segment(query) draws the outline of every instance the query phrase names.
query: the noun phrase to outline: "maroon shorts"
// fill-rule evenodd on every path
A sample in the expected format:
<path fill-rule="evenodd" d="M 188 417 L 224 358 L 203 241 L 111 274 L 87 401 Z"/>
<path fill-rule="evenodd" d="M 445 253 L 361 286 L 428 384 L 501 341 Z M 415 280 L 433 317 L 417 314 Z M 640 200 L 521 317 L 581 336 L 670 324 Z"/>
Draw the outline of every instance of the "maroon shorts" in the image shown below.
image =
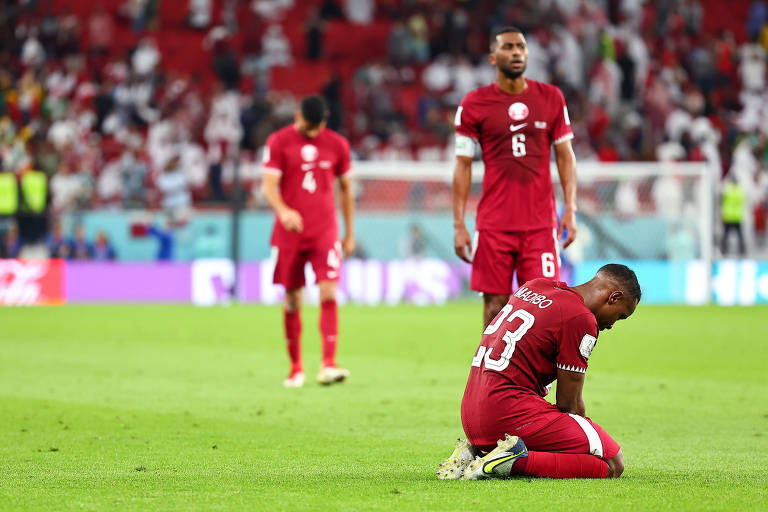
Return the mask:
<path fill-rule="evenodd" d="M 566 413 L 558 412 L 556 418 L 548 425 L 537 431 L 520 436 L 529 450 L 539 451 L 582 454 L 587 453 L 598 456 L 606 460 L 613 458 L 620 450 L 618 443 L 599 425 L 588 418 Z"/>
<path fill-rule="evenodd" d="M 559 280 L 560 259 L 556 228 L 543 228 L 538 230 L 508 232 L 481 230 L 475 232 L 474 247 L 472 262 L 471 289 L 482 293 L 509 295 L 512 291 L 513 272 L 517 271 L 517 279 L 520 284 L 532 279 L 544 277 Z"/>
<path fill-rule="evenodd" d="M 272 256 L 275 263 L 273 282 L 282 285 L 288 290 L 302 288 L 305 284 L 305 266 L 307 262 L 311 263 L 317 282 L 328 281 L 338 281 L 340 273 L 341 259 L 341 243 L 337 240 L 330 240 L 323 242 L 319 242 L 310 247 L 304 248 L 293 246 L 282 247 L 272 246 Z"/>
<path fill-rule="evenodd" d="M 462 414 L 465 432 L 471 443 L 485 451 L 495 448 L 495 440 L 502 439 L 506 433 L 521 437 L 529 450 L 565 453 L 592 454 L 607 460 L 613 458 L 621 448 L 617 442 L 599 425 L 587 418 L 562 412 L 544 399 L 533 398 L 517 405 L 526 412 L 519 417 L 511 418 L 500 417 L 495 421 L 487 411 L 479 412 L 477 417 L 465 417 L 464 408 Z"/>

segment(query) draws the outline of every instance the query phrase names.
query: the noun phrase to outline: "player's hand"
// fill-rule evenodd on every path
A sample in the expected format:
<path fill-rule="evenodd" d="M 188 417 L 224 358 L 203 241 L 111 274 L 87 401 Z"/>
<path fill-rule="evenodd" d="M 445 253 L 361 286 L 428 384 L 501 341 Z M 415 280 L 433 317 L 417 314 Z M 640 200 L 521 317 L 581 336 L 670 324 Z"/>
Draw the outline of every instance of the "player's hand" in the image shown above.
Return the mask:
<path fill-rule="evenodd" d="M 356 241 L 353 234 L 347 234 L 342 241 L 342 250 L 344 259 L 348 258 L 354 251 L 356 247 Z"/>
<path fill-rule="evenodd" d="M 567 231 L 567 236 L 563 243 L 563 248 L 566 248 L 575 240 L 577 231 L 576 225 L 575 212 L 571 210 L 566 210 L 561 217 L 558 232 L 558 239 L 562 239 L 564 231 Z"/>
<path fill-rule="evenodd" d="M 303 229 L 303 221 L 301 216 L 299 212 L 295 210 L 291 209 L 287 209 L 279 214 L 279 219 L 283 227 L 288 231 L 300 233 Z"/>
<path fill-rule="evenodd" d="M 455 253 L 460 258 L 466 262 L 471 263 L 471 258 L 470 260 L 472 242 L 470 234 L 464 225 L 455 227 L 454 244 Z"/>

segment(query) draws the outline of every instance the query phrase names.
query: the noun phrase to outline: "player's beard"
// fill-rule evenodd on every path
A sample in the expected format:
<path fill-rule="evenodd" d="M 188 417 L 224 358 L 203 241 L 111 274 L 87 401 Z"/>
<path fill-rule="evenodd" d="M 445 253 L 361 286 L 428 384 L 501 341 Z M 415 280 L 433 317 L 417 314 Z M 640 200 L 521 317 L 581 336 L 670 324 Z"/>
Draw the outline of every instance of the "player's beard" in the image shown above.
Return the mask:
<path fill-rule="evenodd" d="M 498 69 L 508 78 L 512 79 L 516 79 L 523 75 L 527 67 L 527 62 L 524 62 L 522 67 L 519 71 L 510 69 L 504 66 L 499 66 Z M 510 65 L 511 67 L 511 62 Z"/>
<path fill-rule="evenodd" d="M 527 63 L 518 71 L 514 71 L 510 69 L 503 67 L 499 67 L 499 70 L 508 78 L 512 79 L 516 79 L 523 75 L 527 67 Z"/>

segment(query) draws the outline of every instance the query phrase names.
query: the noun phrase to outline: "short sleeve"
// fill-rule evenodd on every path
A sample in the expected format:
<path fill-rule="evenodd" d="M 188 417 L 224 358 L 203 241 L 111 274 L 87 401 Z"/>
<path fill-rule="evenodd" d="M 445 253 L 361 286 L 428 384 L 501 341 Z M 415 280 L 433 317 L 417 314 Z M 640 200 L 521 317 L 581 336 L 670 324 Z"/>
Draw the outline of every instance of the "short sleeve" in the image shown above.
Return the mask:
<path fill-rule="evenodd" d="M 457 134 L 473 138 L 478 141 L 479 137 L 479 124 L 475 117 L 475 113 L 471 103 L 466 96 L 461 104 L 457 109 L 454 120 L 455 129 Z"/>
<path fill-rule="evenodd" d="M 277 146 L 275 134 L 269 136 L 264 147 L 262 160 L 263 162 L 262 173 L 267 174 L 272 174 L 280 176 L 283 174 L 284 161 L 282 153 Z"/>
<path fill-rule="evenodd" d="M 597 325 L 594 317 L 590 312 L 576 316 L 563 324 L 561 335 L 558 341 L 558 351 L 556 359 L 556 368 L 581 373 L 586 373 L 589 357 L 596 344 L 598 333 Z"/>
<path fill-rule="evenodd" d="M 571 127 L 567 106 L 563 95 L 559 88 L 555 88 L 556 95 L 555 101 L 557 105 L 554 121 L 552 123 L 551 137 L 553 145 L 570 140 L 574 137 Z"/>
<path fill-rule="evenodd" d="M 337 177 L 347 175 L 351 170 L 351 166 L 350 145 L 348 141 L 344 138 L 340 136 L 340 141 L 339 150 L 340 152 L 337 165 L 336 166 L 335 173 Z"/>

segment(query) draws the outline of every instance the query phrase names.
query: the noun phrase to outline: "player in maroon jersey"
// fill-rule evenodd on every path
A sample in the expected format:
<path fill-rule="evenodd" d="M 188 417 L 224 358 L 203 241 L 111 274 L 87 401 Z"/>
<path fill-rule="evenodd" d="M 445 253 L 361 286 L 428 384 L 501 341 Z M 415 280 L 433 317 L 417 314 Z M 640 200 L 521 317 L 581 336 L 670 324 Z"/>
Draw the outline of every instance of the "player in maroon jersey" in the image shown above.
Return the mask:
<path fill-rule="evenodd" d="M 354 202 L 349 174 L 351 164 L 349 143 L 344 137 L 325 127 L 328 110 L 325 101 L 319 96 L 309 96 L 302 101 L 300 111 L 295 113 L 295 123 L 274 133 L 267 139 L 264 157 L 262 190 L 267 201 L 276 213 L 276 220 L 271 238 L 272 254 L 275 262 L 274 283 L 283 285 L 286 290 L 283 314 L 287 348 L 291 363 L 290 375 L 284 382 L 285 387 L 301 387 L 305 380 L 301 354 L 301 324 L 300 311 L 303 288 L 305 284 L 304 269 L 306 262 L 311 263 L 318 282 L 320 298 L 319 328 L 322 340 L 323 361 L 317 379 L 322 385 L 342 381 L 349 376 L 348 370 L 338 367 L 335 360 L 338 331 L 338 315 L 336 292 L 342 257 L 351 253 L 355 246 L 353 222 Z M 341 199 L 340 203 L 345 225 L 345 236 L 340 243 L 333 188 L 337 177 L 340 185 Z"/>
<path fill-rule="evenodd" d="M 472 364 L 461 407 L 462 422 L 468 441 L 460 440 L 453 453 L 440 467 L 438 477 L 471 479 L 522 475 L 560 478 L 617 477 L 623 472 L 624 462 L 620 447 L 601 427 L 586 416 L 582 390 L 589 357 L 596 344 L 599 332 L 632 315 L 641 297 L 641 291 L 634 272 L 624 265 L 609 264 L 602 267 L 589 282 L 570 288 L 564 283 L 542 278 L 531 280 L 520 287 L 485 330 Z M 556 406 L 544 399 L 553 380 L 557 380 Z M 487 455 L 472 459 L 490 449 Z"/>
<path fill-rule="evenodd" d="M 567 230 L 563 246 L 567 247 L 575 238 L 576 185 L 574 156 L 570 141 L 573 136 L 563 95 L 557 87 L 527 79 L 523 75 L 526 68 L 528 55 L 525 38 L 517 27 L 504 27 L 496 33 L 491 43 L 490 61 L 498 70 L 498 81 L 468 93 L 456 111 L 456 162 L 453 181 L 454 243 L 456 255 L 472 264 L 471 288 L 484 294 L 484 325 L 488 324 L 508 300 L 515 270 L 519 283 L 538 277 L 559 278 L 559 240 Z M 485 166 L 481 197 L 477 210 L 475 238 L 471 238 L 463 220 L 470 187 L 472 159 L 480 148 Z M 555 158 L 564 194 L 565 208 L 558 228 L 550 170 L 550 146 L 554 146 Z"/>

